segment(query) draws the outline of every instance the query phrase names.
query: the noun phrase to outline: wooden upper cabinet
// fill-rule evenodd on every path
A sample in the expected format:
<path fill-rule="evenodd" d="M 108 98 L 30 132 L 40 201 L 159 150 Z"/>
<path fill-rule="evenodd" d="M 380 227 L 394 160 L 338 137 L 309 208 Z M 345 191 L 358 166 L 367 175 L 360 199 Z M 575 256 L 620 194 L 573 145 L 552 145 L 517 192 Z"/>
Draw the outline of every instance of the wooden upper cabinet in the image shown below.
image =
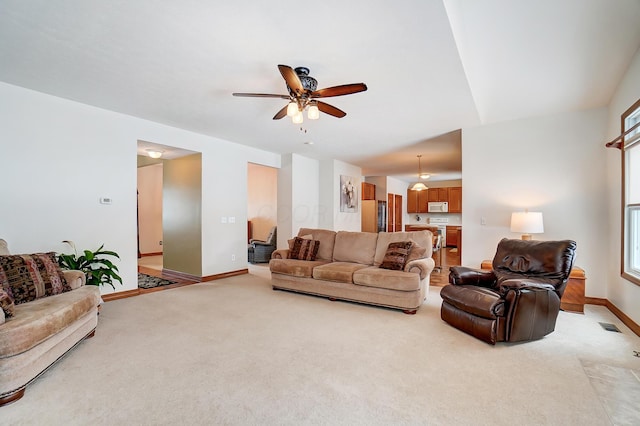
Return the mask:
<path fill-rule="evenodd" d="M 428 194 L 428 190 L 418 191 L 407 189 L 407 213 L 427 213 Z"/>
<path fill-rule="evenodd" d="M 375 191 L 376 187 L 375 184 L 370 183 L 366 182 L 362 182 L 361 185 L 361 196 L 362 200 L 375 200 Z"/>
<path fill-rule="evenodd" d="M 462 187 L 450 187 L 449 190 L 449 213 L 462 213 Z"/>
<path fill-rule="evenodd" d="M 428 188 L 428 202 L 449 202 L 449 188 Z"/>

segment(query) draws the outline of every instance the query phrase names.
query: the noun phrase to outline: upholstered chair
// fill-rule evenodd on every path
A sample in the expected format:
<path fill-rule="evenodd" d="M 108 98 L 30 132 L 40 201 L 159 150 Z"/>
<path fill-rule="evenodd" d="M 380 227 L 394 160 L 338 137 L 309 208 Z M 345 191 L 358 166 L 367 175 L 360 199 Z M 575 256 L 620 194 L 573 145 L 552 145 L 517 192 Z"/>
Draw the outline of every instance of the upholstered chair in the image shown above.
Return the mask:
<path fill-rule="evenodd" d="M 570 240 L 556 241 L 541 241 L 504 239 L 499 242 L 492 264 L 493 270 L 481 270 L 458 266 L 450 267 L 449 284 L 441 289 L 441 318 L 451 325 L 487 343 L 528 341 L 542 338 L 553 331 L 560 308 L 560 300 L 564 292 L 575 257 L 576 243 Z"/>
<path fill-rule="evenodd" d="M 275 226 L 271 228 L 270 232 L 265 240 L 251 239 L 248 249 L 248 259 L 250 263 L 268 263 L 271 257 L 271 254 L 276 250 L 277 242 L 277 227 Z"/>

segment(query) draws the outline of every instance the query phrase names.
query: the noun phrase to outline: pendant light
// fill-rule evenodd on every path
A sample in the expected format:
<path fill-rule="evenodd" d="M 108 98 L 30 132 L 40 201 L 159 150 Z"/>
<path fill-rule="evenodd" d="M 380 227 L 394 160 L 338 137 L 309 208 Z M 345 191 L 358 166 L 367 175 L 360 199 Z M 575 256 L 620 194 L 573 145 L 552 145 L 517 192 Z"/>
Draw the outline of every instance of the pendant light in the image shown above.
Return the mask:
<path fill-rule="evenodd" d="M 421 182 L 417 182 L 409 189 L 416 191 L 418 191 L 427 190 L 428 188 L 425 184 Z M 423 174 L 421 170 L 421 156 L 423 155 L 417 155 L 419 164 L 418 174 L 418 178 L 421 179 L 426 179 L 430 176 L 427 174 Z M 427 177 L 422 177 L 425 176 Z"/>

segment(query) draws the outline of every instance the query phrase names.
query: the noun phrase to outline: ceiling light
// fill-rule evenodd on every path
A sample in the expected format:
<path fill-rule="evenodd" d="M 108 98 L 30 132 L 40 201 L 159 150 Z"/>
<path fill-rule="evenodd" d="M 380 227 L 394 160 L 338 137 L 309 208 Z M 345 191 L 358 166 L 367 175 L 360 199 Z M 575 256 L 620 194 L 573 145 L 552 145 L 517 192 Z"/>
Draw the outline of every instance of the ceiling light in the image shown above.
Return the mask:
<path fill-rule="evenodd" d="M 292 117 L 296 115 L 299 112 L 297 103 L 292 101 L 292 102 L 289 103 L 287 107 L 287 116 Z"/>
<path fill-rule="evenodd" d="M 319 110 L 317 104 L 313 101 L 308 108 L 308 118 L 311 120 L 315 120 L 319 118 Z"/>
<path fill-rule="evenodd" d="M 301 111 L 297 111 L 297 112 L 292 118 L 293 123 L 295 124 L 299 124 L 303 123 L 303 116 Z"/>
<path fill-rule="evenodd" d="M 421 159 L 422 155 L 417 155 L 419 164 L 418 173 L 418 177 L 421 179 L 426 179 L 430 176 L 426 173 L 422 173 L 421 168 Z M 417 182 L 409 189 L 417 191 L 427 190 L 429 188 L 421 182 Z"/>
<path fill-rule="evenodd" d="M 146 151 L 149 157 L 156 159 L 161 158 L 164 151 L 152 149 L 146 149 Z"/>
<path fill-rule="evenodd" d="M 417 182 L 419 183 L 415 183 L 410 189 L 415 191 L 419 191 L 426 190 L 429 188 L 421 182 Z"/>

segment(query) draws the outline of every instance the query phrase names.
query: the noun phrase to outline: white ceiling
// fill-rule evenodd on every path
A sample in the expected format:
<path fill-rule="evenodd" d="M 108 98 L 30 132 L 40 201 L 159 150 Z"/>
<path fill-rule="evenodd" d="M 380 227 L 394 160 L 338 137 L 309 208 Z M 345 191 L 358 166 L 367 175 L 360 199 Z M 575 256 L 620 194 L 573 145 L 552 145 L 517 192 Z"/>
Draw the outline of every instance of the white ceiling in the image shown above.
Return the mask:
<path fill-rule="evenodd" d="M 0 2 L 0 81 L 278 153 L 294 152 L 317 159 L 335 158 L 362 167 L 364 175 L 390 175 L 412 180 L 417 172 L 417 154 L 423 154 L 423 168 L 437 179 L 460 177 L 460 128 L 532 116 L 606 106 L 640 44 L 640 0 L 362 0 L 309 2 L 242 0 L 134 0 L 91 1 L 81 0 L 4 0 Z M 281 99 L 237 98 L 231 92 L 287 93 L 276 65 L 307 66 L 321 88 L 348 83 L 366 82 L 369 91 L 325 100 L 348 113 L 342 120 L 323 114 L 319 120 L 295 126 L 287 119 L 271 120 L 284 103 Z"/>

